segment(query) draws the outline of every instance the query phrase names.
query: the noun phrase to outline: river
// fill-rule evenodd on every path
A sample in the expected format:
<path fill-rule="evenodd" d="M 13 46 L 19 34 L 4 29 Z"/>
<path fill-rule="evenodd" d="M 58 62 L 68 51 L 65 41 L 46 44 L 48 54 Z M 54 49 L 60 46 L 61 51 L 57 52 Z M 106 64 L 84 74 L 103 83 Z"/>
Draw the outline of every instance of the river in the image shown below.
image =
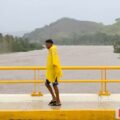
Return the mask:
<path fill-rule="evenodd" d="M 113 47 L 111 46 L 58 46 L 58 50 L 60 57 L 62 66 L 97 66 L 119 66 L 120 64 L 120 55 L 118 54 L 113 53 Z M 32 65 L 41 66 L 45 66 L 46 64 L 47 51 L 48 50 L 45 49 L 41 50 L 37 50 L 28 52 L 24 52 L 5 54 L 1 54 L 0 57 L 0 66 L 34 66 Z M 98 92 L 100 88 L 100 84 L 98 83 L 76 83 L 72 84 L 66 83 L 68 84 L 60 84 L 59 88 L 62 93 L 98 93 Z M 90 71 L 86 70 L 88 71 L 63 71 L 64 75 L 62 79 L 99 79 L 100 77 L 100 71 Z M 33 85 L 31 83 L 30 85 L 24 84 L 16 84 L 12 85 L 0 85 L 0 92 L 3 93 L 31 93 L 33 89 Z M 15 80 L 19 79 L 23 80 L 24 79 L 33 79 L 33 72 L 27 71 L 0 71 L 0 79 L 3 80 L 9 79 L 11 80 L 15 79 Z M 108 71 L 107 74 L 107 78 L 110 79 L 120 79 L 120 71 Z M 108 85 L 109 89 L 112 93 L 115 93 L 120 91 L 120 84 L 116 83 Z M 48 92 L 43 84 L 42 84 L 37 87 L 44 93 Z M 45 73 L 44 71 L 40 71 L 40 75 L 41 79 L 45 79 Z"/>

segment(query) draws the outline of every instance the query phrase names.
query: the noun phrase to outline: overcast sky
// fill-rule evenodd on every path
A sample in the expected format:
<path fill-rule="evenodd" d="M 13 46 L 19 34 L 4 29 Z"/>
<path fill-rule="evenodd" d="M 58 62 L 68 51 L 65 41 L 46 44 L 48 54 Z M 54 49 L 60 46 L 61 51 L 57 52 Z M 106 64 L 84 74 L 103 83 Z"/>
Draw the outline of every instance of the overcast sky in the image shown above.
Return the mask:
<path fill-rule="evenodd" d="M 115 18 L 119 18 L 120 16 L 120 0 L 0 0 L 0 32 L 7 32 L 24 31 L 28 31 L 38 28 L 55 21 L 56 20 L 62 17 L 67 17 L 74 18 L 80 20 L 87 20 L 99 22 L 103 22 L 105 24 L 109 24 L 113 23 Z"/>

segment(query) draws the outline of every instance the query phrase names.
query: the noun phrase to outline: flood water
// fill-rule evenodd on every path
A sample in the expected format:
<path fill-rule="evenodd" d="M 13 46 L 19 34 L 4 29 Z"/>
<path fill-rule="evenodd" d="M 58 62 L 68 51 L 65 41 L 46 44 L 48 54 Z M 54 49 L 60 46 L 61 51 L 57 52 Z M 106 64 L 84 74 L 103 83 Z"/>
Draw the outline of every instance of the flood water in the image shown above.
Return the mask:
<path fill-rule="evenodd" d="M 113 47 L 111 46 L 59 46 L 58 49 L 61 61 L 62 66 L 120 66 L 120 55 L 118 54 L 113 53 Z M 4 54 L 0 55 L 0 66 L 35 66 L 33 65 L 40 66 L 44 66 L 46 65 L 46 61 L 47 51 L 46 49 L 42 50 L 39 50 L 27 52 L 14 53 L 10 54 Z M 100 83 L 71 83 L 66 83 L 64 84 L 60 84 L 59 88 L 61 92 L 68 93 L 98 93 L 100 88 Z M 100 79 L 100 71 L 91 71 L 85 70 L 87 71 L 63 71 L 64 75 L 62 79 L 83 79 L 81 80 L 88 79 Z M 11 80 L 15 79 L 16 80 L 21 79 L 19 80 L 33 79 L 33 71 L 0 71 L 0 79 L 2 80 L 6 80 L 10 79 Z M 33 90 L 33 84 L 15 84 L 13 85 L 0 85 L 0 92 L 3 93 L 31 93 Z M 120 83 L 110 83 L 108 86 L 109 90 L 113 93 L 119 93 L 120 89 Z M 110 79 L 120 79 L 120 71 L 108 71 L 107 74 L 107 78 Z M 40 85 L 38 85 L 38 89 L 40 89 L 43 93 L 47 93 L 48 92 L 43 84 Z M 45 71 L 40 71 L 40 77 L 41 79 L 45 79 Z"/>

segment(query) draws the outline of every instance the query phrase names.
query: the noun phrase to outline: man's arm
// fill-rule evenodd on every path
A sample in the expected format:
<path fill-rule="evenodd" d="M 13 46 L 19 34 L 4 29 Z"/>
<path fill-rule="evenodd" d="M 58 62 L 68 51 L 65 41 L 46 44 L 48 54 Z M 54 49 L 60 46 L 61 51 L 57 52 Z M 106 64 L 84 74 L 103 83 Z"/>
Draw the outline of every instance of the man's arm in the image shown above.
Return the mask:
<path fill-rule="evenodd" d="M 51 51 L 52 57 L 52 62 L 54 67 L 57 67 L 58 63 L 58 59 L 57 61 L 58 57 L 57 59 L 57 53 L 56 49 L 52 49 Z"/>

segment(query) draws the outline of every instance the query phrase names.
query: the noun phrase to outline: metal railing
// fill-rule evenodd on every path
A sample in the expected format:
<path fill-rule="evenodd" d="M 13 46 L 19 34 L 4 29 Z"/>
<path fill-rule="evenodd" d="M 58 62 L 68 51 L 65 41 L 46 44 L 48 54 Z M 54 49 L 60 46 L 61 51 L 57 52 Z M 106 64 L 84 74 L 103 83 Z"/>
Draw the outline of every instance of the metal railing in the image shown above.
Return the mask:
<path fill-rule="evenodd" d="M 60 82 L 65 83 L 100 83 L 101 85 L 99 93 L 100 96 L 104 95 L 106 96 L 110 95 L 110 91 L 109 93 L 107 85 L 109 83 L 113 83 L 120 82 L 120 80 L 111 80 L 107 79 L 107 71 L 114 70 L 120 70 L 120 66 L 63 66 L 62 69 L 65 70 L 96 70 L 100 71 L 100 76 L 102 77 L 98 80 L 70 80 L 71 79 L 67 80 L 60 80 Z M 8 66 L 10 67 L 6 66 L 1 66 L 0 69 L 0 71 L 4 71 L 8 70 L 12 71 L 16 70 L 20 70 L 33 71 L 34 73 L 34 79 L 32 80 L 0 80 L 0 84 L 15 84 L 24 83 L 22 84 L 29 83 L 33 83 L 34 85 L 34 89 L 32 93 L 32 96 L 40 96 L 44 95 L 39 91 L 41 90 L 37 91 L 37 85 L 41 84 L 39 83 L 44 83 L 44 80 L 40 79 L 40 71 L 45 70 L 46 70 L 46 67 L 42 66 Z"/>

